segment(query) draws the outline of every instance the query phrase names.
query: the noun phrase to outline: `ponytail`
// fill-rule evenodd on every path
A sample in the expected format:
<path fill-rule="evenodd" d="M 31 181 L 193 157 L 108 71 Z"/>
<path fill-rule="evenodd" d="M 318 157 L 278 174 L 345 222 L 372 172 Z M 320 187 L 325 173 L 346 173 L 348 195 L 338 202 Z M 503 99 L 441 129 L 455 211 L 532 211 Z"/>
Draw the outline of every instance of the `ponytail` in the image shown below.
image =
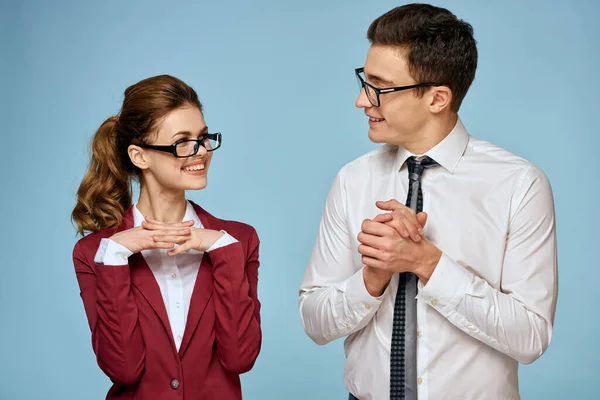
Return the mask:
<path fill-rule="evenodd" d="M 86 230 L 93 232 L 108 228 L 116 228 L 121 224 L 125 211 L 132 205 L 132 199 L 130 181 L 130 175 L 126 168 L 124 159 L 127 155 L 121 153 L 116 133 L 117 117 L 109 117 L 100 127 L 93 138 L 91 147 L 92 153 L 88 169 L 79 187 L 77 194 L 77 202 L 72 214 L 72 218 L 76 225 L 78 234 L 83 236 Z"/>

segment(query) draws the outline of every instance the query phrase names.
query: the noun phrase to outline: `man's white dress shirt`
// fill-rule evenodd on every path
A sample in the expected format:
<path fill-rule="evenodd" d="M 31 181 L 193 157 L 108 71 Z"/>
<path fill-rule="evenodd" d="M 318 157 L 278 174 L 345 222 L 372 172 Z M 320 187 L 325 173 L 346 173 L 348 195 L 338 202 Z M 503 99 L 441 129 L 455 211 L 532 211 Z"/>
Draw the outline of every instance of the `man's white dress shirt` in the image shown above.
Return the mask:
<path fill-rule="evenodd" d="M 417 300 L 417 384 L 419 400 L 471 400 L 518 399 L 518 363 L 530 363 L 540 357 L 550 343 L 557 296 L 557 254 L 553 195 L 548 179 L 538 167 L 504 149 L 470 136 L 459 119 L 451 134 L 426 154 L 442 166 L 426 170 L 422 176 L 423 210 L 429 214 L 424 230 L 426 237 L 442 251 L 443 255 L 427 284 L 419 282 Z M 389 400 L 391 337 L 395 294 L 398 286 L 398 274 L 394 276 L 382 296 L 373 298 L 366 290 L 357 240 L 362 221 L 383 212 L 376 207 L 375 202 L 396 199 L 404 205 L 408 187 L 406 159 L 413 154 L 396 146 L 385 145 L 345 165 L 337 174 L 327 198 L 316 242 L 300 289 L 299 308 L 304 329 L 315 342 L 322 345 L 347 336 L 344 345 L 347 359 L 344 374 L 345 387 L 360 400 Z"/>

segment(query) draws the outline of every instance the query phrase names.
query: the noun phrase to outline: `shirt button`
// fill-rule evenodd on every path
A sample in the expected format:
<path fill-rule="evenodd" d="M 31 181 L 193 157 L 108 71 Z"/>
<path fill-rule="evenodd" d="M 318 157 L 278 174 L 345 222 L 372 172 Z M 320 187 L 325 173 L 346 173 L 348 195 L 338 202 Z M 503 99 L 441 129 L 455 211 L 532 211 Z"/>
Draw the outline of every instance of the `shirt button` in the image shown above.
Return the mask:
<path fill-rule="evenodd" d="M 422 337 L 422 334 L 420 330 L 417 330 L 417 336 L 418 338 Z"/>
<path fill-rule="evenodd" d="M 423 383 L 423 379 L 420 377 L 418 377 L 417 380 L 417 382 L 419 385 Z"/>
<path fill-rule="evenodd" d="M 180 302 L 176 302 L 176 307 L 179 308 L 180 308 L 180 304 L 181 306 Z"/>
<path fill-rule="evenodd" d="M 175 390 L 179 388 L 180 384 L 178 380 L 176 379 L 172 379 L 170 383 L 171 388 Z"/>
<path fill-rule="evenodd" d="M 371 305 L 369 304 L 365 304 L 365 308 L 368 310 L 371 309 Z"/>
<path fill-rule="evenodd" d="M 431 299 L 431 305 L 436 306 L 438 304 L 438 300 L 437 299 L 433 299 L 432 301 Z"/>
<path fill-rule="evenodd" d="M 345 324 L 344 322 L 344 326 L 347 328 L 345 329 L 350 329 L 350 324 L 346 322 Z"/>
<path fill-rule="evenodd" d="M 174 272 L 171 276 L 172 279 L 175 279 L 176 278 L 176 274 Z"/>
<path fill-rule="evenodd" d="M 178 341 L 181 341 L 182 340 L 182 336 L 180 334 L 177 338 Z"/>

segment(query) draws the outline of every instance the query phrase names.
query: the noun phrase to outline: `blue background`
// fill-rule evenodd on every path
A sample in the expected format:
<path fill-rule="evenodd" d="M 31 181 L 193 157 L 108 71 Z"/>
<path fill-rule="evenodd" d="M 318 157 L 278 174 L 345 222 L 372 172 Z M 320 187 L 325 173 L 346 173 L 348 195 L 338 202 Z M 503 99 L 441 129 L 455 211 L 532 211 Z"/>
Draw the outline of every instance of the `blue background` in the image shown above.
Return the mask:
<path fill-rule="evenodd" d="M 325 197 L 335 173 L 343 164 L 375 147 L 367 140 L 367 119 L 353 104 L 358 91 L 352 69 L 363 64 L 368 46 L 365 36 L 370 21 L 400 3 L 389 1 L 206 1 L 202 2 L 116 1 L 0 1 L 0 79 L 1 187 L 0 222 L 2 227 L 0 281 L 0 400 L 54 399 L 103 399 L 110 383 L 96 365 L 70 254 L 76 238 L 70 219 L 76 190 L 87 166 L 89 139 L 103 120 L 118 111 L 125 87 L 146 77 L 167 72 L 181 78 L 198 90 L 209 126 L 224 132 L 224 146 L 213 159 L 209 188 L 188 196 L 218 216 L 245 221 L 256 227 L 262 241 L 259 295 L 263 305 L 264 346 L 254 369 L 243 377 L 244 399 L 343 399 L 346 395 L 342 382 L 344 358 L 341 340 L 322 348 L 312 343 L 302 330 L 297 307 L 297 291 L 316 236 Z M 599 186 L 598 129 L 600 38 L 598 1 L 435 1 L 473 24 L 480 53 L 478 73 L 460 115 L 472 135 L 494 142 L 540 165 L 549 177 L 554 190 L 558 223 L 560 290 L 554 335 L 549 351 L 534 364 L 519 369 L 523 399 L 600 399 L 599 339 L 597 239 Z M 578 159 L 579 171 L 565 170 L 565 159 Z"/>

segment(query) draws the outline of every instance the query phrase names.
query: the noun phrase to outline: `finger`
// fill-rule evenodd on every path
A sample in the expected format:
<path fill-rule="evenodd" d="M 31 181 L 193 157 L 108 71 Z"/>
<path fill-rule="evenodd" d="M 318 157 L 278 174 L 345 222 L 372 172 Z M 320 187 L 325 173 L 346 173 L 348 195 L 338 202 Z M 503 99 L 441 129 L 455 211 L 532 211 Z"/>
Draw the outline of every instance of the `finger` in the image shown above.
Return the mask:
<path fill-rule="evenodd" d="M 362 256 L 362 263 L 366 266 L 382 270 L 385 270 L 385 264 L 381 261 L 371 257 L 366 256 Z"/>
<path fill-rule="evenodd" d="M 358 251 L 361 255 L 381 260 L 381 256 L 382 252 L 381 251 L 377 249 L 367 245 L 362 244 L 358 246 Z"/>
<path fill-rule="evenodd" d="M 192 227 L 194 223 L 192 220 L 178 223 L 166 223 L 160 222 L 150 218 L 147 218 L 147 220 L 142 222 L 142 226 L 146 229 L 156 230 L 157 229 L 174 229 L 187 228 Z"/>
<path fill-rule="evenodd" d="M 411 237 L 411 235 L 404 222 L 402 219 L 396 217 L 390 221 L 385 223 L 387 224 L 385 225 L 392 227 L 402 238 L 406 239 L 410 237 Z"/>
<path fill-rule="evenodd" d="M 174 256 L 182 253 L 188 251 L 191 247 L 190 242 L 188 241 L 182 245 L 168 252 L 169 257 L 170 256 Z"/>
<path fill-rule="evenodd" d="M 182 240 L 186 241 L 190 239 L 192 235 L 186 234 L 180 235 L 168 233 L 154 233 L 156 234 L 152 235 L 153 240 L 158 241 L 162 241 L 167 242 L 177 240 Z M 155 232 L 159 232 L 161 231 L 157 231 Z"/>
<path fill-rule="evenodd" d="M 382 223 L 366 219 L 368 220 L 364 220 L 361 229 L 364 232 L 372 235 L 383 236 L 390 236 L 395 234 L 394 229 Z"/>
<path fill-rule="evenodd" d="M 358 235 L 358 241 L 362 244 L 377 249 L 381 249 L 385 246 L 384 245 L 386 239 L 383 237 L 373 235 L 364 233 L 365 232 L 360 232 Z"/>
<path fill-rule="evenodd" d="M 179 230 L 184 229 L 188 230 L 191 228 L 182 224 L 176 225 L 159 224 L 151 223 L 143 220 L 142 224 L 142 228 L 148 230 Z"/>
<path fill-rule="evenodd" d="M 174 244 L 171 242 L 154 242 L 154 246 L 149 248 L 168 249 L 170 249 L 174 247 Z"/>
<path fill-rule="evenodd" d="M 393 215 L 390 213 L 383 213 L 385 214 L 380 214 L 376 216 L 373 220 L 374 221 L 382 223 L 385 223 L 389 221 L 393 220 Z"/>
<path fill-rule="evenodd" d="M 394 199 L 390 199 L 392 200 L 384 201 L 378 201 L 376 202 L 376 206 L 381 209 L 391 211 L 396 209 L 400 207 L 405 207 L 401 203 Z"/>
<path fill-rule="evenodd" d="M 184 236 L 188 236 L 192 233 L 190 228 L 159 228 L 157 229 L 145 229 L 145 234 L 148 235 L 152 236 L 157 235 L 171 235 Z"/>
<path fill-rule="evenodd" d="M 416 234 L 422 234 L 423 230 L 418 218 L 414 211 L 408 207 L 404 207 L 404 208 L 393 211 L 394 217 L 402 219 L 407 228 L 410 232 L 411 236 L 414 238 Z"/>
<path fill-rule="evenodd" d="M 184 243 L 190 239 L 190 237 L 188 236 L 163 235 L 157 235 L 153 237 L 153 238 L 155 242 L 164 242 L 180 244 Z"/>
<path fill-rule="evenodd" d="M 387 213 L 385 214 L 380 214 L 375 217 L 372 221 L 383 223 L 395 229 L 398 233 L 398 234 L 404 238 L 408 238 L 409 236 L 408 230 L 406 228 L 399 218 L 394 219 L 394 215 L 391 213 Z"/>
<path fill-rule="evenodd" d="M 421 232 L 422 230 L 422 229 L 425 225 L 427 221 L 428 216 L 426 212 L 422 212 L 418 214 L 417 215 L 417 219 L 421 227 Z"/>
<path fill-rule="evenodd" d="M 150 237 L 151 240 L 156 241 L 169 241 L 173 238 L 178 237 L 185 238 L 185 240 L 189 240 L 191 237 L 191 232 L 187 230 L 146 230 L 146 235 Z M 156 240 L 157 236 L 160 240 Z M 165 240 L 163 239 L 168 238 Z"/>
<path fill-rule="evenodd" d="M 420 241 L 421 237 L 420 235 L 422 230 L 420 225 L 415 215 L 413 215 L 412 210 L 397 210 L 394 214 L 395 219 L 399 220 L 403 223 L 411 238 L 416 242 Z"/>
<path fill-rule="evenodd" d="M 147 219 L 146 221 L 142 221 L 142 227 L 147 230 L 153 230 L 164 229 L 164 227 L 163 225 L 158 223 L 150 222 Z"/>

